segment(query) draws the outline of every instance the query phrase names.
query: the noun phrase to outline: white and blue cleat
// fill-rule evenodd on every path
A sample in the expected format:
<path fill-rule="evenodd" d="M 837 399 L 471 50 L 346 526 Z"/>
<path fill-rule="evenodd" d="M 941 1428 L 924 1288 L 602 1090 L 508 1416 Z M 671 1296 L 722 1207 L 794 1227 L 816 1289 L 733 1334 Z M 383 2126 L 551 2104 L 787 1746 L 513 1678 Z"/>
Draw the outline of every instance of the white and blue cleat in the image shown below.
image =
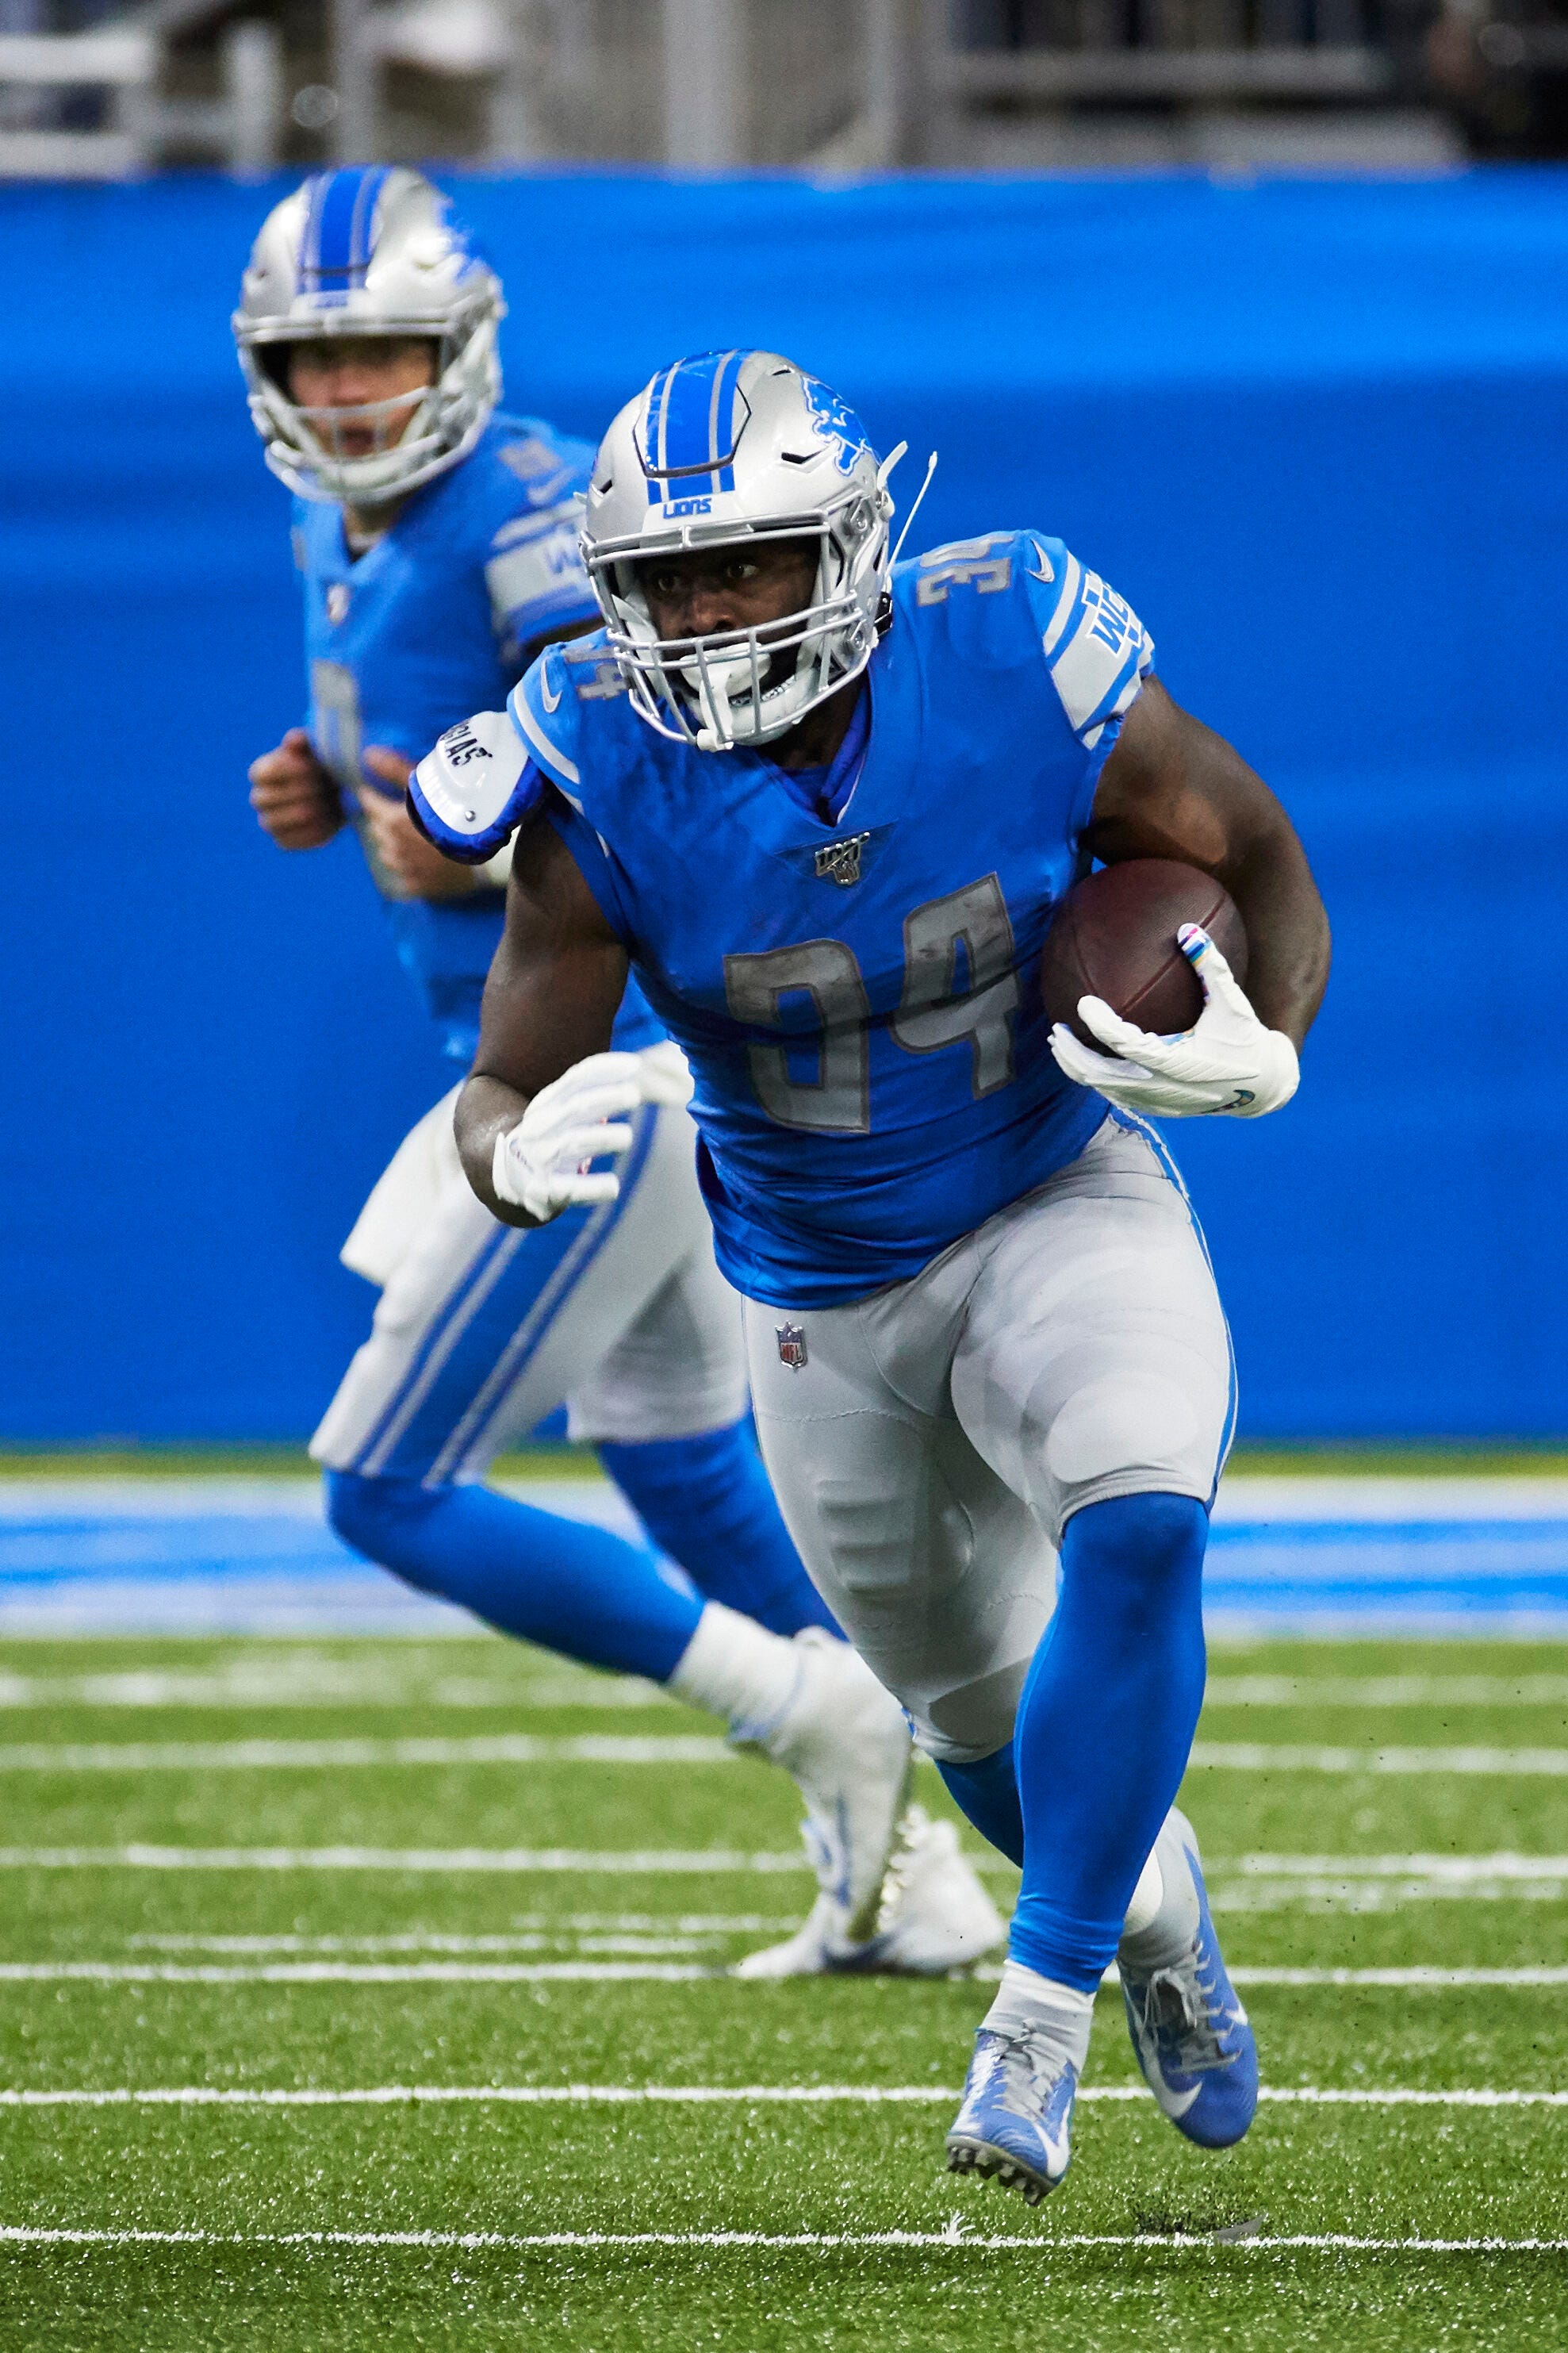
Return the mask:
<path fill-rule="evenodd" d="M 1017 2189 L 1029 2206 L 1037 2205 L 1062 2180 L 1070 2161 L 1070 2126 L 1079 2072 L 1052 2038 L 980 2028 L 959 2113 L 946 2138 L 948 2170 L 974 2174 Z"/>
<path fill-rule="evenodd" d="M 952 1824 L 931 1820 L 918 1805 L 910 1805 L 900 1819 L 870 1935 L 850 1933 L 837 1845 L 827 1841 L 820 1820 L 802 1825 L 822 1885 L 812 1914 L 787 1941 L 752 1953 L 735 1965 L 731 1974 L 752 1979 L 808 1975 L 886 1975 L 940 1978 L 967 1971 L 1005 1943 L 1005 1925 L 962 1851 Z"/>
<path fill-rule="evenodd" d="M 1142 1969 L 1119 1953 L 1119 1975 L 1131 2037 L 1142 2072 L 1163 2114 L 1195 2145 L 1213 2149 L 1230 2147 L 1245 2137 L 1258 2102 L 1258 2066 L 1256 2042 L 1247 2013 L 1228 1978 L 1210 1913 L 1194 1836 L 1183 1817 L 1173 1811 L 1155 1852 L 1163 1871 L 1175 1864 L 1190 1872 L 1196 1921 L 1186 1948 L 1160 1967 Z"/>

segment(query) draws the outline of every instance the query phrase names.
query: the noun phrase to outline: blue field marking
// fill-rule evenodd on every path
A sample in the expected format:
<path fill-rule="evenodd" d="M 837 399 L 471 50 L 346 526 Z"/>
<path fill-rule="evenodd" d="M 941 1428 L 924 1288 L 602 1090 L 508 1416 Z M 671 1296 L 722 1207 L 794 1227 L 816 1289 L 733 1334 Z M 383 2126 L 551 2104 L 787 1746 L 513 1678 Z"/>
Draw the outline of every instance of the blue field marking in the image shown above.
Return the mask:
<path fill-rule="evenodd" d="M 102 1632 L 302 1633 L 358 1632 L 472 1633 L 475 1622 L 466 1612 L 406 1587 L 344 1546 L 325 1523 L 317 1481 L 239 1482 L 198 1480 L 0 1483 L 0 1636 Z M 569 1479 L 528 1481 L 527 1499 L 562 1514 L 635 1534 L 636 1525 L 616 1490 L 605 1482 Z"/>
<path fill-rule="evenodd" d="M 1205 1574 L 1205 1609 L 1211 1623 L 1237 1619 L 1281 1620 L 1306 1624 L 1326 1619 L 1426 1622 L 1450 1618 L 1458 1623 L 1496 1619 L 1522 1621 L 1559 1620 L 1568 1630 L 1568 1519 L 1510 1520 L 1359 1523 L 1341 1520 L 1284 1525 L 1277 1522 L 1218 1524 L 1213 1528 Z"/>
<path fill-rule="evenodd" d="M 90 1481 L 19 1480 L 0 1484 L 0 1635 L 114 1631 L 205 1632 L 470 1631 L 473 1620 L 356 1557 L 327 1528 L 314 1481 L 205 1480 Z M 1228 1480 L 1215 1514 L 1205 1578 L 1205 1615 L 1212 1633 L 1519 1632 L 1568 1635 L 1568 1482 L 1258 1479 Z M 515 1489 L 543 1508 L 632 1533 L 636 1526 L 616 1490 L 595 1479 L 531 1479 Z"/>

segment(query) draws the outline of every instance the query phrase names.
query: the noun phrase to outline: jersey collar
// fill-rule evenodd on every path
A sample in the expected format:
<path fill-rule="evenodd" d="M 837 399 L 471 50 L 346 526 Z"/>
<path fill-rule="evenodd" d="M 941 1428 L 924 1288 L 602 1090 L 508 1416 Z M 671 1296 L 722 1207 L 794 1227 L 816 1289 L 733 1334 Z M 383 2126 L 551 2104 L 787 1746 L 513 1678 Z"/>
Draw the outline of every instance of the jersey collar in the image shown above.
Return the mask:
<path fill-rule="evenodd" d="M 869 845 L 881 838 L 905 811 L 919 753 L 921 717 L 918 678 L 912 662 L 899 659 L 892 634 L 878 647 L 866 670 L 865 744 L 859 776 L 837 821 L 827 824 L 802 803 L 774 764 L 760 754 L 747 755 L 742 767 L 731 754 L 704 755 L 724 760 L 739 772 L 725 780 L 725 799 L 763 850 L 796 871 L 826 872 L 817 854 L 859 836 Z M 850 752 L 853 725 L 838 757 Z"/>

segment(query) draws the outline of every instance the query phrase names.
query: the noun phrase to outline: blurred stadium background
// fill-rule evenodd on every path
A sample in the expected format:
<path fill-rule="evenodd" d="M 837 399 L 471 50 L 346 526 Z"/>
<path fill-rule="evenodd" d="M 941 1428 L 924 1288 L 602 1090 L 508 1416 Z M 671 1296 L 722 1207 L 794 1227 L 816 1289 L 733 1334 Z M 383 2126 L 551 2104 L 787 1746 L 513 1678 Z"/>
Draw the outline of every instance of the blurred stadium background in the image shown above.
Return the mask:
<path fill-rule="evenodd" d="M 70 176 L 217 159 L 239 170 L 335 158 L 446 158 L 474 167 L 601 158 L 688 166 L 784 165 L 834 172 L 911 164 L 1037 169 L 1174 164 L 1420 168 L 1479 154 L 1551 156 L 1568 140 L 1568 25 L 1552 0 L 5 0 L 0 9 L 0 170 Z"/>
<path fill-rule="evenodd" d="M 30 2349 L 279 2343 L 530 2344 L 793 2346 L 792 2311 L 825 2348 L 894 2345 L 1109 2347 L 1104 2268 L 1145 2297 L 1151 2345 L 1514 2347 L 1559 2341 L 1567 1862 L 1560 1793 L 1568 1772 L 1567 804 L 1559 688 L 1568 589 L 1568 17 L 1534 0 L 0 0 L 0 575 L 11 825 L 0 885 L 0 1331 L 1 1978 L 0 2115 L 9 2149 L 0 2312 Z M 1243 1450 L 1219 1505 L 1208 1590 L 1217 1663 L 1189 1791 L 1279 2100 L 1233 2163 L 1142 2144 L 1107 2003 L 1082 2176 L 1037 2291 L 1000 2268 L 945 2303 L 960 2257 L 931 2147 L 976 1998 L 964 1988 L 736 1989 L 707 1974 L 804 1903 L 788 1805 L 652 1690 L 525 1654 L 353 1561 L 326 1535 L 300 1451 L 370 1306 L 335 1250 L 399 1135 L 446 1086 L 353 841 L 285 860 L 255 830 L 244 768 L 300 715 L 304 684 L 287 509 L 247 422 L 226 322 L 254 228 L 303 167 L 363 156 L 434 162 L 507 280 L 507 404 L 590 437 L 658 362 L 731 341 L 783 347 L 854 398 L 877 440 L 942 453 L 913 545 L 1032 522 L 1089 556 L 1151 624 L 1172 691 L 1229 733 L 1282 794 L 1311 852 L 1336 929 L 1336 972 L 1296 1103 L 1259 1128 L 1188 1122 L 1174 1140 L 1212 1240 L 1240 1357 Z M 800 2232 L 797 2253 L 563 2254 L 552 2232 Z M 1308 2253 L 1145 2260 L 1124 2250 L 1262 2218 Z M 613 1517 L 593 1465 L 549 1450 L 509 1466 L 538 1501 Z M 620 2099 L 736 2101 L 695 2141 L 668 2112 L 552 2107 L 573 2065 Z M 226 2234 L 226 2250 L 116 2240 L 79 2248 L 68 2283 L 41 2232 L 93 2227 Z M 310 2273 L 245 2233 L 268 2228 L 370 2232 Z M 360 2112 L 364 2088 L 425 2083 L 480 2107 Z M 542 2233 L 457 2259 L 442 2232 Z"/>

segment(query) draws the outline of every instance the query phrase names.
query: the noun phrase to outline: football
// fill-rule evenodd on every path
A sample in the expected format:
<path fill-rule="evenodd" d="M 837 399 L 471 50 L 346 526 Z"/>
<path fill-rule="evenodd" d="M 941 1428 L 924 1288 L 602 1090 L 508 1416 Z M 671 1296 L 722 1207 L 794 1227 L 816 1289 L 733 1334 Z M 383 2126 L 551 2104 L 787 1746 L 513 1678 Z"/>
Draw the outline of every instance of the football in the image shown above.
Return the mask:
<path fill-rule="evenodd" d="M 1040 986 L 1046 1011 L 1094 1050 L 1108 1050 L 1078 1018 L 1079 1000 L 1087 994 L 1100 997 L 1121 1017 L 1152 1034 L 1169 1035 L 1192 1029 L 1203 1009 L 1203 990 L 1196 975 L 1177 944 L 1177 931 L 1187 923 L 1202 925 L 1226 957 L 1239 984 L 1245 985 L 1248 947 L 1239 912 L 1221 883 L 1194 867 L 1171 860 L 1135 860 L 1107 867 L 1080 880 L 1065 897 L 1047 930 L 1041 956 Z"/>

